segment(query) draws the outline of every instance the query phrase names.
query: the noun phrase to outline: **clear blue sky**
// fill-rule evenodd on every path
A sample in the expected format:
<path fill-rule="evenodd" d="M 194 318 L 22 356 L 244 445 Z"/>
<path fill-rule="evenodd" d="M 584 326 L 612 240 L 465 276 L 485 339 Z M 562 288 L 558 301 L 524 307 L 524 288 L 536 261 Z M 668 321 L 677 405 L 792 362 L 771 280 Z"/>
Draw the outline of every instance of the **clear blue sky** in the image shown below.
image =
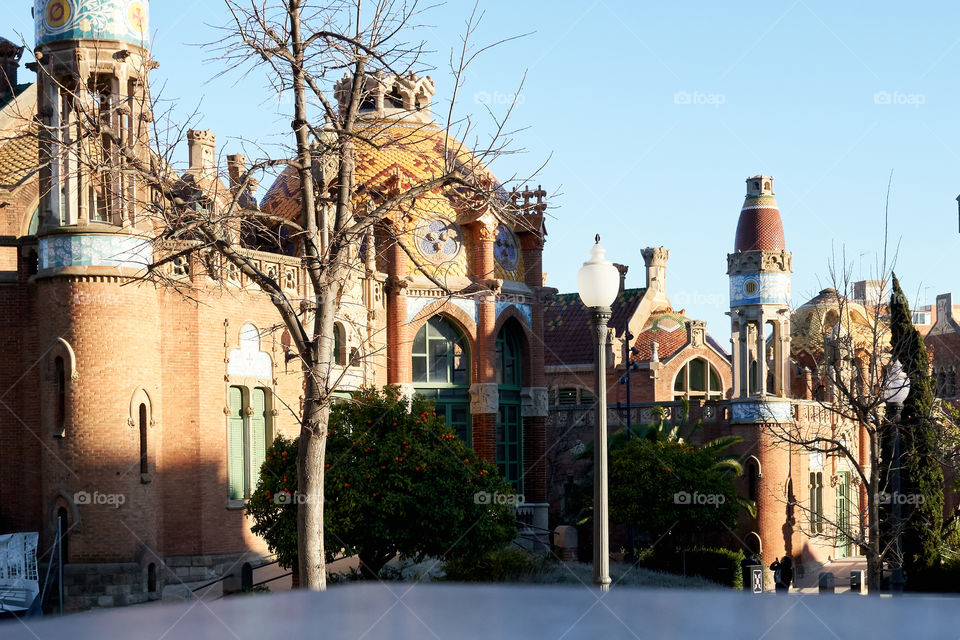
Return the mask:
<path fill-rule="evenodd" d="M 794 303 L 800 304 L 825 285 L 831 250 L 845 250 L 863 278 L 870 277 L 882 244 L 883 209 L 888 175 L 894 171 L 890 205 L 890 236 L 899 249 L 898 274 L 910 296 L 926 303 L 955 287 L 954 271 L 960 248 L 956 197 L 960 190 L 960 88 L 956 81 L 960 57 L 960 4 L 953 2 L 844 2 L 809 0 L 758 3 L 597 1 L 559 2 L 488 0 L 478 43 L 530 31 L 534 34 L 489 52 L 472 67 L 457 112 L 483 114 L 475 98 L 489 96 L 494 104 L 515 91 L 525 69 L 529 73 L 514 120 L 517 144 L 528 153 L 506 158 L 495 169 L 502 178 L 534 167 L 553 154 L 538 180 L 550 191 L 562 191 L 555 199 L 544 261 L 550 284 L 565 292 L 575 290 L 575 276 L 595 233 L 600 233 L 611 259 L 631 265 L 629 285 L 643 286 L 641 247 L 661 244 L 671 249 L 667 291 L 692 317 L 708 320 L 710 332 L 728 344 L 726 253 L 731 250 L 746 177 L 760 172 L 774 176 L 788 247 L 794 253 Z M 152 2 L 153 53 L 162 66 L 154 74 L 154 87 L 166 81 L 165 98 L 179 98 L 181 112 L 188 113 L 202 100 L 199 127 L 213 129 L 228 150 L 238 150 L 232 136 L 264 140 L 288 126 L 289 116 L 278 117 L 259 77 L 210 80 L 220 68 L 202 49 L 188 45 L 217 38 L 210 25 L 226 21 L 220 0 L 194 0 L 190 2 Z M 457 0 L 428 13 L 418 34 L 435 49 L 438 100 L 449 98 L 450 80 L 441 68 L 473 3 Z M 0 0 L 0 9 L 8 17 L 5 36 L 31 31 L 29 0 Z"/>

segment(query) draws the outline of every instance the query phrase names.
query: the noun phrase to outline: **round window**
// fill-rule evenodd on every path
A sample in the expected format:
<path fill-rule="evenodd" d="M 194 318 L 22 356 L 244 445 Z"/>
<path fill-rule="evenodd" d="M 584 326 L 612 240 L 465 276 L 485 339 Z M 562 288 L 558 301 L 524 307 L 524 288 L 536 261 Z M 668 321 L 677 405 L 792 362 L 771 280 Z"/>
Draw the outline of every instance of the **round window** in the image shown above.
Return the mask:
<path fill-rule="evenodd" d="M 744 292 L 748 295 L 755 295 L 759 288 L 759 283 L 755 280 L 750 279 L 746 281 L 743 286 Z"/>

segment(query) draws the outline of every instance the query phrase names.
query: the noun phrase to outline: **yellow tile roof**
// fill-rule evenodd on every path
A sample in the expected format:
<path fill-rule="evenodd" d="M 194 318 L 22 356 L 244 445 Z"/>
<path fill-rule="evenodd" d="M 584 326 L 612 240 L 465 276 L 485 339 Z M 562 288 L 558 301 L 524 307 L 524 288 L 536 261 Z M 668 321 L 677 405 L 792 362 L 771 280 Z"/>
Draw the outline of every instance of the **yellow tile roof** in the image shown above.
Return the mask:
<path fill-rule="evenodd" d="M 31 172 L 36 170 L 39 164 L 38 153 L 38 127 L 34 124 L 4 139 L 0 139 L 0 189 L 12 189 L 31 175 Z"/>

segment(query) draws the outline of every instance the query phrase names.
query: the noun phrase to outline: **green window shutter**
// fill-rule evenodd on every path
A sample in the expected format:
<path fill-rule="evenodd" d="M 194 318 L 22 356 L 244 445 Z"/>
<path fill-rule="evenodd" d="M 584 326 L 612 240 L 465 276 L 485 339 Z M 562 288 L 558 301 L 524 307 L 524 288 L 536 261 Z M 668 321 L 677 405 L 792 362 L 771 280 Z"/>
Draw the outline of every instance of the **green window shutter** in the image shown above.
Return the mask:
<path fill-rule="evenodd" d="M 230 387 L 228 395 L 230 413 L 228 419 L 228 473 L 229 495 L 230 499 L 243 499 L 245 482 L 244 459 L 244 436 L 243 397 L 242 390 L 238 387 Z"/>
<path fill-rule="evenodd" d="M 251 400 L 252 415 L 250 419 L 251 439 L 251 458 L 253 474 L 251 481 L 251 491 L 255 488 L 259 479 L 260 468 L 265 460 L 265 456 L 267 445 L 267 428 L 268 422 L 266 396 L 266 390 L 261 388 L 255 388 L 252 393 Z"/>

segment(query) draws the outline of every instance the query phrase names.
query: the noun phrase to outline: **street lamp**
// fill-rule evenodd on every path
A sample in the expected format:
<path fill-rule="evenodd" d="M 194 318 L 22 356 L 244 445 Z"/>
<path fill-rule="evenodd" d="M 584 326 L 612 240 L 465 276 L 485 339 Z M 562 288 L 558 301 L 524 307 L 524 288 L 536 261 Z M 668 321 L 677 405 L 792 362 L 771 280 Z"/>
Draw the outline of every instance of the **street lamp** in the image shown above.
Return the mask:
<path fill-rule="evenodd" d="M 594 449 L 594 518 L 593 535 L 594 557 L 594 582 L 604 591 L 608 590 L 611 582 L 609 571 L 608 475 L 607 434 L 606 351 L 608 343 L 607 324 L 611 316 L 611 306 L 619 291 L 619 273 L 616 267 L 605 258 L 605 250 L 599 243 L 599 235 L 596 235 L 596 244 L 590 249 L 590 259 L 583 264 L 577 275 L 578 291 L 582 303 L 591 310 L 590 326 L 592 331 L 595 350 L 594 367 L 595 400 L 596 405 Z"/>
<path fill-rule="evenodd" d="M 895 361 L 891 366 L 884 387 L 884 398 L 887 404 L 888 418 L 893 426 L 892 461 L 893 473 L 891 481 L 891 498 L 893 523 L 896 528 L 895 566 L 891 578 L 891 591 L 895 593 L 902 593 L 904 584 L 901 521 L 901 501 L 900 497 L 901 475 L 900 431 L 899 426 L 903 405 L 909 395 L 910 387 L 910 380 L 899 361 Z"/>

